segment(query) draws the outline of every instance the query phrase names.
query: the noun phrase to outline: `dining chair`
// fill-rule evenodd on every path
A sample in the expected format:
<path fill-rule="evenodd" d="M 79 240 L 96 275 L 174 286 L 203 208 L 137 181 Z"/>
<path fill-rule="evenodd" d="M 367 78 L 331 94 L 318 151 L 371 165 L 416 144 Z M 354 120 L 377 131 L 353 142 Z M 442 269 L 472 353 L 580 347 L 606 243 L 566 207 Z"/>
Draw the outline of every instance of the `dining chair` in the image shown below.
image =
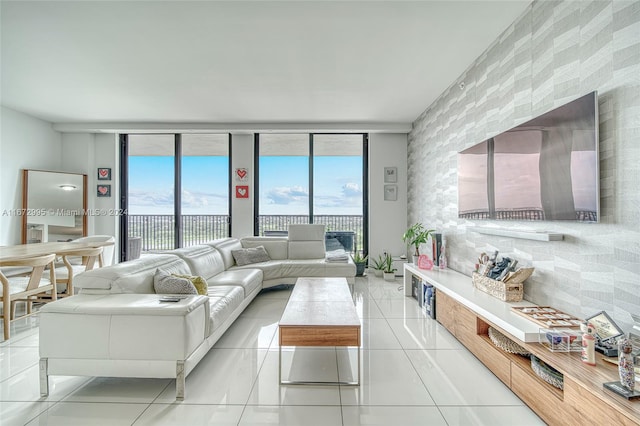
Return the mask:
<path fill-rule="evenodd" d="M 73 286 L 73 278 L 77 275 L 85 271 L 92 270 L 97 264 L 102 267 L 102 261 L 103 247 L 91 247 L 89 248 L 84 248 L 68 251 L 62 254 L 62 260 L 63 266 L 56 264 L 56 279 L 58 294 L 59 297 L 67 297 L 74 295 Z M 75 258 L 82 259 L 80 263 L 72 262 Z"/>
<path fill-rule="evenodd" d="M 115 237 L 110 235 L 92 235 L 90 236 L 82 237 L 75 240 L 72 242 L 84 242 L 82 243 L 90 242 L 102 242 L 115 243 Z M 115 245 L 105 245 L 103 253 L 101 256 L 100 266 L 109 266 L 113 264 L 114 258 Z M 79 263 L 76 261 L 71 261 L 71 263 Z"/>
<path fill-rule="evenodd" d="M 7 277 L 0 271 L 0 282 L 2 286 L 2 292 L 1 299 L 3 308 L 2 313 L 4 328 L 4 339 L 8 340 L 10 336 L 10 322 L 16 319 L 15 314 L 15 303 L 21 301 L 26 302 L 26 313 L 19 318 L 32 314 L 32 306 L 33 302 L 43 302 L 52 301 L 57 299 L 55 270 L 54 264 L 55 258 L 55 254 L 49 254 L 50 255 L 37 256 L 20 259 L 0 261 L 0 266 L 15 267 L 31 267 L 31 272 L 26 276 Z M 49 269 L 49 279 L 43 277 L 43 272 L 48 265 L 52 265 Z M 41 297 L 50 293 L 50 298 L 45 298 Z"/>

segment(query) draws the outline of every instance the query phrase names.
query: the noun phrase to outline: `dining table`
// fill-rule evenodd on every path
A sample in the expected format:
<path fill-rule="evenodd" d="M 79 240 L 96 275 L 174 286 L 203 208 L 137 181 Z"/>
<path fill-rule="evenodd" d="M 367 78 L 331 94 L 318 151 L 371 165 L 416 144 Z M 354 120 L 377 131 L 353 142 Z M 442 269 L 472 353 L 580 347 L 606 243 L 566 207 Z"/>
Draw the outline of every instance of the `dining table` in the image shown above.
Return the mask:
<path fill-rule="evenodd" d="M 68 252 L 74 251 L 83 248 L 89 248 L 102 247 L 114 245 L 114 242 L 104 241 L 82 241 L 78 242 L 71 241 L 67 242 L 50 242 L 23 244 L 8 246 L 0 246 L 0 262 L 13 261 L 38 256 L 50 254 L 63 255 Z"/>

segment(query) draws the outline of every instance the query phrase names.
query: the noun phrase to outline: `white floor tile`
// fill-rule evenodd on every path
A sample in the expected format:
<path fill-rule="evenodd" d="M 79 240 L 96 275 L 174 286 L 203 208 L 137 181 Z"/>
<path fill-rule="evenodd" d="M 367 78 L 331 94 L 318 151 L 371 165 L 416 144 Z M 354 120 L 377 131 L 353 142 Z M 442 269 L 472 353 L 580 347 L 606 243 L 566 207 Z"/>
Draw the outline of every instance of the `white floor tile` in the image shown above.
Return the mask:
<path fill-rule="evenodd" d="M 221 349 L 213 348 L 207 354 L 187 377 L 184 404 L 245 404 L 248 398 L 255 380 L 268 350 L 258 349 Z M 175 381 L 172 381 L 169 385 L 154 402 L 159 403 L 175 403 Z"/>
<path fill-rule="evenodd" d="M 247 406 L 244 411 L 239 424 L 240 426 L 257 425 L 303 426 L 341 426 L 342 422 L 340 406 Z"/>
<path fill-rule="evenodd" d="M 158 397 L 171 381 L 170 379 L 132 378 L 102 377 L 94 377 L 65 397 L 64 402 L 81 402 L 136 403 L 150 403 Z"/>
<path fill-rule="evenodd" d="M 365 294 L 355 294 L 354 297 L 354 301 L 357 313 L 360 319 L 371 318 L 376 318 L 380 319 L 384 317 L 382 313 L 378 307 L 374 299 Z"/>
<path fill-rule="evenodd" d="M 268 352 L 257 380 L 249 397 L 248 404 L 255 405 L 340 405 L 339 386 L 280 385 L 278 374 L 278 350 Z M 337 368 L 336 353 L 334 349 L 319 349 L 298 348 L 294 350 L 283 350 L 283 379 L 290 380 L 332 381 L 337 380 Z"/>
<path fill-rule="evenodd" d="M 522 401 L 505 385 L 465 348 L 461 350 L 410 350 L 406 351 L 408 355 L 437 405 L 523 405 Z"/>
<path fill-rule="evenodd" d="M 410 318 L 406 319 L 389 319 L 387 320 L 394 334 L 404 349 L 464 349 L 463 345 L 441 325 L 437 321 L 430 318 Z"/>
<path fill-rule="evenodd" d="M 11 345 L 2 348 L 0 351 L 0 381 L 5 380 L 18 373 L 38 364 L 39 360 L 39 349 L 36 347 L 16 347 Z"/>
<path fill-rule="evenodd" d="M 386 319 L 370 319 L 365 321 L 361 328 L 362 332 L 361 340 L 363 349 L 401 349 L 401 345 L 393 332 Z"/>
<path fill-rule="evenodd" d="M 405 298 L 403 289 L 401 286 L 401 281 L 397 281 L 393 282 L 384 282 L 384 284 L 372 286 L 369 288 L 369 292 L 372 298 L 377 300 L 382 299 L 401 299 Z"/>
<path fill-rule="evenodd" d="M 174 426 L 199 425 L 234 426 L 238 424 L 244 407 L 240 405 L 189 405 L 167 404 L 152 404 L 139 418 L 133 425 L 140 426 L 146 425 L 153 426 Z"/>
<path fill-rule="evenodd" d="M 344 426 L 355 426 L 374 425 L 387 426 L 391 425 L 414 426 L 422 426 L 426 425 L 435 426 L 446 426 L 447 424 L 437 407 L 410 407 L 374 406 L 344 406 L 342 409 Z"/>
<path fill-rule="evenodd" d="M 62 399 L 71 392 L 89 380 L 91 378 L 76 376 L 49 376 L 49 396 L 43 398 L 40 396 L 39 377 L 39 367 L 36 365 L 22 372 L 17 374 L 6 380 L 0 382 L 0 401 L 58 401 Z"/>
<path fill-rule="evenodd" d="M 340 386 L 342 405 L 434 405 L 434 402 L 405 354 L 403 350 L 366 350 L 361 352 L 362 361 L 361 380 L 361 385 L 357 387 L 347 386 Z M 341 381 L 349 381 L 354 379 L 354 375 L 357 370 L 355 356 L 357 352 L 338 349 L 338 362 Z"/>
<path fill-rule="evenodd" d="M 146 408 L 147 404 L 122 404 L 100 403 L 71 403 L 61 402 L 56 404 L 27 424 L 30 426 L 39 425 L 82 426 L 131 425 L 136 419 Z"/>
<path fill-rule="evenodd" d="M 376 299 L 378 306 L 385 317 L 386 318 L 425 318 L 425 315 L 414 298 L 404 297 L 401 299 Z"/>
<path fill-rule="evenodd" d="M 485 425 L 498 426 L 511 426 L 515 425 L 522 426 L 546 425 L 535 413 L 525 406 L 518 407 L 510 406 L 489 406 L 481 407 L 475 406 L 473 407 L 439 407 L 449 426 L 472 426 L 476 425 L 481 426 Z"/>
<path fill-rule="evenodd" d="M 236 320 L 215 345 L 215 348 L 261 348 L 268 349 L 272 342 L 277 328 L 278 322 L 272 319 L 240 317 Z"/>
<path fill-rule="evenodd" d="M 0 425 L 21 425 L 25 424 L 36 417 L 45 410 L 50 407 L 53 403 L 47 402 L 0 402 Z"/>
<path fill-rule="evenodd" d="M 243 318 L 260 318 L 273 319 L 278 321 L 281 317 L 288 299 L 271 297 L 272 298 L 264 298 L 257 296 L 240 316 Z"/>
<path fill-rule="evenodd" d="M 39 347 L 39 329 L 33 329 L 21 334 L 15 338 L 13 337 L 6 342 L 6 346 L 17 347 Z"/>

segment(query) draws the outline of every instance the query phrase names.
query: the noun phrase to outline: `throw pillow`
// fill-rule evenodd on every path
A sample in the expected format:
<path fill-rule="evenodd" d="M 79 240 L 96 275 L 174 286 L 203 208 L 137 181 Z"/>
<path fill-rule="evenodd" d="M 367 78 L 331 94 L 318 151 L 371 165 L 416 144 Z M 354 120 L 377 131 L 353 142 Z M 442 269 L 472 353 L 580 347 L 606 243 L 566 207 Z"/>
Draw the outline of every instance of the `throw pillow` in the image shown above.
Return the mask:
<path fill-rule="evenodd" d="M 154 289 L 157 294 L 198 294 L 196 288 L 189 279 L 177 277 L 171 275 L 158 269 L 157 269 L 154 275 Z"/>
<path fill-rule="evenodd" d="M 232 254 L 238 266 L 241 266 L 250 264 L 263 262 L 271 260 L 270 256 L 268 254 L 263 246 L 259 246 L 254 248 L 249 248 L 238 250 L 232 250 Z"/>
<path fill-rule="evenodd" d="M 208 285 L 206 281 L 203 277 L 197 276 L 186 275 L 172 274 L 173 276 L 181 278 L 185 278 L 189 280 L 193 284 L 197 291 L 198 295 L 208 295 Z"/>

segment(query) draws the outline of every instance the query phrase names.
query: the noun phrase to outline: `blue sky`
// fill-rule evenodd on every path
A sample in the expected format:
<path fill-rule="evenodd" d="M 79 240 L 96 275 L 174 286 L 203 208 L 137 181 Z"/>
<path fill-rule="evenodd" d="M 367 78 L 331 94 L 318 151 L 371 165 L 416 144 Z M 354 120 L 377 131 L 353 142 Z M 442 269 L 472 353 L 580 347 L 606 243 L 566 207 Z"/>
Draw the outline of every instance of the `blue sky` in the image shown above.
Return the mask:
<path fill-rule="evenodd" d="M 264 215 L 285 214 L 308 214 L 308 158 L 303 156 L 265 156 L 260 159 L 261 180 L 260 213 Z M 314 170 L 315 192 L 314 210 L 316 214 L 362 215 L 362 158 L 354 156 L 339 156 L 323 157 L 315 157 Z M 182 170 L 182 214 L 228 214 L 228 157 L 206 156 L 202 157 L 183 157 Z M 173 193 L 174 181 L 173 166 L 174 158 L 166 156 L 129 156 L 129 214 L 173 214 Z M 248 170 L 251 182 L 239 184 L 249 185 L 252 191 L 252 170 Z"/>

